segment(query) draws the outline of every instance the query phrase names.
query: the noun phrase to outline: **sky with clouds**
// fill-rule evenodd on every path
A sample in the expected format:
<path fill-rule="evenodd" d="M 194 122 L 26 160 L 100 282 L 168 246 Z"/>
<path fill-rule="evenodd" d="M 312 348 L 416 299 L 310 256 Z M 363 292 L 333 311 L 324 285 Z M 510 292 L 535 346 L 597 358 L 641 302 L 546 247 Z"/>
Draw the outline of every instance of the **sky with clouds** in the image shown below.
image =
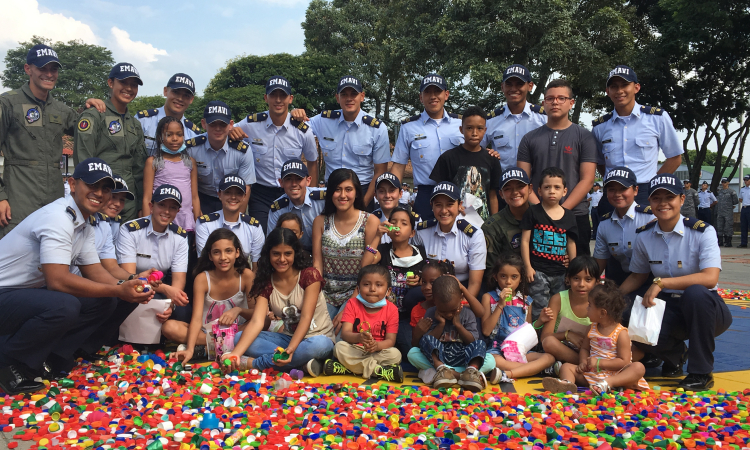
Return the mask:
<path fill-rule="evenodd" d="M 263 55 L 283 52 L 300 55 L 304 50 L 304 33 L 301 26 L 309 0 L 246 0 L 238 2 L 203 2 L 190 0 L 176 1 L 169 0 L 157 2 L 136 0 L 127 2 L 119 2 L 100 0 L 81 0 L 74 2 L 54 0 L 0 0 L 0 71 L 5 67 L 2 61 L 8 49 L 17 47 L 18 42 L 29 40 L 35 34 L 57 41 L 80 39 L 86 43 L 104 46 L 111 50 L 116 61 L 133 63 L 139 71 L 144 82 L 139 95 L 160 95 L 169 77 L 176 72 L 186 72 L 195 80 L 198 91 L 202 92 L 212 77 L 232 58 L 245 54 Z"/>

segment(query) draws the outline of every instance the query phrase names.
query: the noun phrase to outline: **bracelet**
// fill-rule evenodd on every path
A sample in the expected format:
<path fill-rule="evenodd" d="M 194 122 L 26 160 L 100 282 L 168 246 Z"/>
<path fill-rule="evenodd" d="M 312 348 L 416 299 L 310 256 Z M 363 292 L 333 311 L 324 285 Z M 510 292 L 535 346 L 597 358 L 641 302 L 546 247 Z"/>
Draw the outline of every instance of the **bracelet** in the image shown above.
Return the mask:
<path fill-rule="evenodd" d="M 119 280 L 117 283 L 118 286 L 121 285 L 127 281 L 125 280 Z"/>
<path fill-rule="evenodd" d="M 538 322 L 538 319 L 532 323 L 533 328 L 536 330 L 542 329 L 544 327 L 544 323 L 538 326 L 538 328 L 535 324 Z"/>
<path fill-rule="evenodd" d="M 566 330 L 565 335 L 564 333 L 564 337 L 565 341 L 568 341 L 568 334 L 570 330 Z"/>
<path fill-rule="evenodd" d="M 130 281 L 136 278 L 137 276 L 137 274 L 132 274 L 128 277 L 127 281 Z"/>
<path fill-rule="evenodd" d="M 377 250 L 372 247 L 368 245 L 366 245 L 365 248 L 365 250 L 375 255 L 376 253 L 377 255 Z"/>
<path fill-rule="evenodd" d="M 597 360 L 596 367 L 596 371 L 597 373 L 600 372 L 599 364 L 601 360 L 601 358 L 598 358 Z"/>

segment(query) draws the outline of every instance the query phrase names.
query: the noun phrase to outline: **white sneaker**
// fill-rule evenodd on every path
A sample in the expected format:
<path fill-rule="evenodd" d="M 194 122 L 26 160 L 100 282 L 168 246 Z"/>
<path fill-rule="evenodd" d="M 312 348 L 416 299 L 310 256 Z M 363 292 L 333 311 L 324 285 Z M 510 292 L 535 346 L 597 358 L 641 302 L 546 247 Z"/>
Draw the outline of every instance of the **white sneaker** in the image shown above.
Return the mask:
<path fill-rule="evenodd" d="M 432 383 L 436 374 L 436 370 L 433 368 L 429 368 L 427 369 L 423 369 L 419 370 L 418 375 L 421 380 L 427 385 L 432 385 Z"/>
<path fill-rule="evenodd" d="M 513 383 L 516 381 L 513 379 L 508 377 L 505 372 L 500 369 L 496 367 L 492 371 L 488 373 L 487 377 L 487 381 L 491 384 L 497 385 L 501 383 Z"/>
<path fill-rule="evenodd" d="M 184 344 L 179 344 L 176 351 L 185 351 L 187 348 L 188 347 Z"/>

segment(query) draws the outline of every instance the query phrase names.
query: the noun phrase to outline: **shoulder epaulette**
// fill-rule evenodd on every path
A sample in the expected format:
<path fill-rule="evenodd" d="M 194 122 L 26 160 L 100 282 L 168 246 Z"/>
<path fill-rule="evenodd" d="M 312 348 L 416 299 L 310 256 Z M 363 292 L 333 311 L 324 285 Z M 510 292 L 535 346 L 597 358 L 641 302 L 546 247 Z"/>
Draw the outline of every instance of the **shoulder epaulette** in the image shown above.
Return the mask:
<path fill-rule="evenodd" d="M 205 223 L 217 220 L 220 216 L 220 212 L 213 212 L 215 213 L 205 214 L 199 217 L 198 222 L 201 223 Z"/>
<path fill-rule="evenodd" d="M 73 221 L 76 221 L 77 217 L 77 215 L 75 211 L 72 207 L 68 206 L 66 209 L 66 213 L 70 216 Z"/>
<path fill-rule="evenodd" d="M 471 223 L 464 219 L 459 219 L 457 222 L 457 228 L 466 234 L 470 237 L 471 237 L 475 234 L 476 229 Z"/>
<path fill-rule="evenodd" d="M 640 213 L 651 214 L 652 214 L 652 210 L 650 206 L 651 205 L 647 206 L 636 205 L 635 211 Z"/>
<path fill-rule="evenodd" d="M 378 209 L 374 211 L 371 213 L 380 219 L 382 219 L 383 215 L 383 211 L 380 209 Z"/>
<path fill-rule="evenodd" d="M 255 122 L 260 122 L 264 121 L 268 118 L 268 114 L 264 112 L 265 113 L 256 113 L 249 115 L 246 117 L 246 121 L 250 123 Z"/>
<path fill-rule="evenodd" d="M 200 135 L 202 136 L 197 136 L 193 138 L 189 139 L 185 141 L 185 144 L 187 148 L 195 147 L 204 144 L 207 140 L 207 136 L 205 135 Z"/>
<path fill-rule="evenodd" d="M 332 119 L 338 119 L 341 115 L 341 111 L 339 110 L 323 110 L 320 115 L 325 118 Z"/>
<path fill-rule="evenodd" d="M 290 118 L 290 124 L 304 133 L 308 132 L 309 126 L 309 125 L 304 122 L 301 122 L 293 118 Z"/>
<path fill-rule="evenodd" d="M 142 110 L 137 113 L 136 116 L 138 118 L 144 118 L 156 116 L 158 113 L 158 109 L 145 109 L 147 110 Z"/>
<path fill-rule="evenodd" d="M 405 124 L 413 121 L 420 120 L 418 119 L 422 116 L 419 114 L 404 119 L 400 122 L 403 124 Z"/>
<path fill-rule="evenodd" d="M 546 113 L 543 106 L 540 105 L 530 104 L 530 107 L 531 111 L 537 113 L 542 114 L 546 114 Z"/>
<path fill-rule="evenodd" d="M 704 232 L 708 225 L 703 221 L 695 218 L 687 217 L 683 217 L 683 223 L 686 228 L 692 228 L 692 229 L 700 232 Z"/>
<path fill-rule="evenodd" d="M 311 192 L 310 191 L 309 197 L 310 199 L 315 200 L 325 200 L 326 194 L 326 190 L 324 189 L 320 189 L 322 190 L 315 190 Z"/>
<path fill-rule="evenodd" d="M 260 227 L 260 223 L 258 220 L 251 216 L 245 213 L 241 214 L 241 221 L 253 226 Z"/>
<path fill-rule="evenodd" d="M 462 115 L 453 113 L 448 113 L 448 116 L 455 119 L 462 119 Z"/>
<path fill-rule="evenodd" d="M 648 223 L 636 229 L 636 233 L 640 233 L 654 227 L 656 225 L 657 221 L 656 218 Z"/>
<path fill-rule="evenodd" d="M 649 106 L 645 105 L 642 105 L 640 109 L 642 113 L 644 113 L 652 115 L 662 115 L 664 111 L 663 109 L 656 107 Z"/>
<path fill-rule="evenodd" d="M 364 115 L 362 118 L 362 123 L 363 123 L 372 127 L 376 128 L 380 127 L 380 126 L 382 122 L 376 118 L 368 115 Z"/>
<path fill-rule="evenodd" d="M 191 130 L 196 133 L 201 133 L 202 131 L 200 127 L 199 127 L 191 121 L 185 118 L 184 121 L 184 125 Z"/>
<path fill-rule="evenodd" d="M 113 221 L 117 223 L 122 223 L 123 219 L 124 218 L 120 215 L 115 216 L 117 217 L 111 218 L 109 218 Z"/>
<path fill-rule="evenodd" d="M 140 218 L 131 221 L 127 223 L 127 227 L 128 231 L 132 232 L 145 228 L 149 225 L 150 221 L 148 218 Z"/>
<path fill-rule="evenodd" d="M 98 212 L 89 216 L 89 222 L 92 226 L 96 226 L 102 221 L 106 221 L 108 217 L 102 213 Z"/>
<path fill-rule="evenodd" d="M 610 218 L 612 214 L 611 212 L 608 212 L 604 214 L 600 217 L 603 219 L 605 219 L 605 220 Z"/>
<path fill-rule="evenodd" d="M 412 209 L 409 210 L 409 211 L 412 217 L 414 217 L 417 221 L 421 219 L 421 216 Z"/>
<path fill-rule="evenodd" d="M 182 228 L 182 227 L 176 224 L 172 223 L 170 223 L 168 227 L 171 231 L 180 236 L 184 238 L 187 238 L 187 231 L 183 229 Z"/>
<path fill-rule="evenodd" d="M 421 222 L 415 227 L 420 230 L 430 228 L 436 226 L 438 222 L 437 219 L 429 219 L 431 220 Z"/>
<path fill-rule="evenodd" d="M 503 114 L 505 110 L 505 106 L 502 106 L 488 113 L 487 112 L 486 118 L 489 119 L 499 116 Z"/>
<path fill-rule="evenodd" d="M 271 206 L 270 210 L 273 211 L 278 211 L 288 206 L 290 201 L 290 199 L 286 196 L 282 196 L 282 197 L 275 201 L 274 202 Z"/>
<path fill-rule="evenodd" d="M 243 153 L 246 153 L 249 147 L 249 145 L 245 142 L 241 140 L 237 141 L 229 140 L 228 143 L 229 147 L 233 148 Z"/>
<path fill-rule="evenodd" d="M 604 115 L 597 118 L 598 119 L 593 120 L 592 125 L 594 127 L 608 121 L 612 118 L 612 113 L 609 113 Z"/>

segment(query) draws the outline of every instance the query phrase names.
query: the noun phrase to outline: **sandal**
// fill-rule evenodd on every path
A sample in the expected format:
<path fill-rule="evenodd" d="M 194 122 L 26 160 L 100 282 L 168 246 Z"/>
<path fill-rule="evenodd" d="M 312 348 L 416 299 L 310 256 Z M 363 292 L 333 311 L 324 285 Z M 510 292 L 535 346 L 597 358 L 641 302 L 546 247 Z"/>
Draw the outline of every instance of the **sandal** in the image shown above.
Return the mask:
<path fill-rule="evenodd" d="M 601 395 L 607 393 L 609 393 L 611 389 L 606 380 L 604 380 L 598 383 L 594 383 L 590 385 L 590 389 L 593 393 L 597 395 Z"/>
<path fill-rule="evenodd" d="M 574 393 L 577 392 L 577 385 L 574 383 L 567 380 L 551 377 L 545 377 L 543 380 L 543 387 L 546 391 L 550 391 L 552 393 L 563 393 L 570 392 Z"/>

